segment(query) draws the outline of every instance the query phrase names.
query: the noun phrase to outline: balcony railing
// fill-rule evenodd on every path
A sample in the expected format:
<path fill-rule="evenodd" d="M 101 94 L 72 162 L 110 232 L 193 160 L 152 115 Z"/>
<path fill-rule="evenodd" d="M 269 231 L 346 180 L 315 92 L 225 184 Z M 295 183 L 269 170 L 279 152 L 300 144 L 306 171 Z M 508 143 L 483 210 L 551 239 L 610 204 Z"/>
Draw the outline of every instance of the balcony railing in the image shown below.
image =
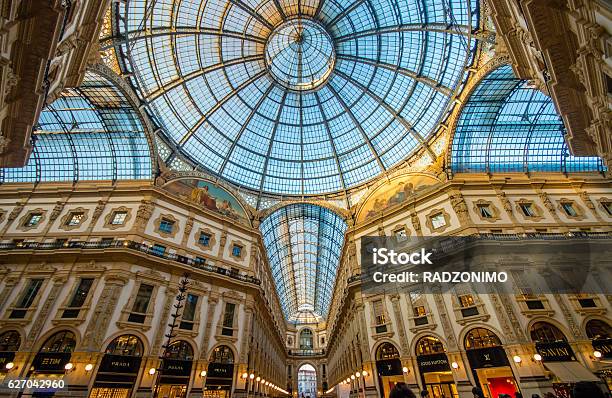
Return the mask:
<path fill-rule="evenodd" d="M 323 349 L 316 350 L 312 349 L 299 349 L 297 350 L 288 350 L 288 354 L 291 356 L 298 356 L 302 357 L 313 356 L 321 356 L 325 355 L 325 350 Z"/>
<path fill-rule="evenodd" d="M 242 282 L 260 285 L 261 281 L 257 278 L 252 276 L 241 274 L 238 272 L 217 266 L 208 264 L 202 258 L 192 258 L 180 255 L 168 253 L 142 243 L 129 240 L 114 240 L 112 241 L 107 241 L 87 242 L 83 241 L 49 242 L 44 243 L 38 242 L 20 242 L 0 243 L 0 251 L 19 250 L 56 250 L 79 249 L 85 250 L 98 249 L 117 249 L 124 248 L 137 251 L 142 253 L 187 265 L 197 269 L 227 276 Z"/>

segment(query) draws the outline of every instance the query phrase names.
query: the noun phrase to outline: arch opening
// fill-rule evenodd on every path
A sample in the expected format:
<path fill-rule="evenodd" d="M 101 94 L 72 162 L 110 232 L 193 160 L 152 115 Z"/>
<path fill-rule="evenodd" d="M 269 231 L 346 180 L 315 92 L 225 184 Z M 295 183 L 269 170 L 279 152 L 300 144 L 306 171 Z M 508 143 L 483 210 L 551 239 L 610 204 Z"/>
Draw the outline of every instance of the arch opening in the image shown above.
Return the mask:
<path fill-rule="evenodd" d="M 164 397 L 185 398 L 190 379 L 194 356 L 194 351 L 191 344 L 183 340 L 178 340 L 169 344 L 165 352 L 160 372 L 159 379 L 157 386 L 158 391 L 157 396 Z"/>
<path fill-rule="evenodd" d="M 117 337 L 110 342 L 106 348 L 97 372 L 92 390 L 90 394 L 90 398 L 100 398 L 111 397 L 126 398 L 131 395 L 133 387 L 136 383 L 138 374 L 140 370 L 144 353 L 144 345 L 139 337 L 129 334 L 125 334 Z"/>
<path fill-rule="evenodd" d="M 376 349 L 376 366 L 379 390 L 380 394 L 383 396 L 389 396 L 389 393 L 396 383 L 404 381 L 402 363 L 401 363 L 399 350 L 392 343 L 384 342 Z M 356 379 L 356 383 L 358 383 L 360 379 Z"/>
<path fill-rule="evenodd" d="M 298 370 L 297 378 L 298 386 L 298 398 L 315 398 L 317 395 L 317 374 L 316 370 L 312 365 L 308 364 L 303 364 Z"/>
<path fill-rule="evenodd" d="M 204 387 L 205 391 L 204 396 L 212 398 L 230 398 L 234 379 L 234 354 L 231 348 L 225 345 L 220 345 L 214 349 L 210 356 L 207 370 L 205 386 Z"/>
<path fill-rule="evenodd" d="M 423 388 L 429 392 L 430 396 L 434 397 L 438 397 L 442 396 L 452 398 L 457 397 L 458 393 L 445 349 L 443 344 L 436 336 L 424 336 L 418 340 L 416 344 L 417 364 Z"/>
<path fill-rule="evenodd" d="M 514 397 L 516 392 L 520 392 L 519 385 L 515 377 L 506 353 L 502 345 L 501 339 L 492 331 L 486 328 L 477 327 L 470 330 L 466 335 L 464 339 L 464 346 L 476 385 L 482 389 L 489 396 L 496 397 L 502 394 L 507 394 Z"/>

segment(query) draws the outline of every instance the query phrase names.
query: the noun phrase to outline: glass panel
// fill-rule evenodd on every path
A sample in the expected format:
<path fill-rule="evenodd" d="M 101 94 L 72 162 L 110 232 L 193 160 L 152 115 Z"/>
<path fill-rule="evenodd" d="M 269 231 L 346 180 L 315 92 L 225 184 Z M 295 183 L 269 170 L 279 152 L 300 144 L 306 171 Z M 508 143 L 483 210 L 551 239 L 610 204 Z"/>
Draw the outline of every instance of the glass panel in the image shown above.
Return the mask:
<path fill-rule="evenodd" d="M 271 268 L 274 281 L 284 314 L 290 322 L 309 322 L 326 317 L 330 305 L 346 229 L 346 224 L 340 216 L 326 208 L 309 204 L 292 204 L 279 209 L 272 213 L 262 221 L 260 228 Z"/>
<path fill-rule="evenodd" d="M 111 225 L 122 225 L 124 224 L 127 217 L 127 212 L 123 211 L 119 211 L 114 213 L 111 223 Z"/>
<path fill-rule="evenodd" d="M 235 304 L 233 303 L 226 303 L 224 315 L 222 324 L 224 327 L 231 328 L 233 327 L 234 319 L 235 308 Z"/>
<path fill-rule="evenodd" d="M 132 74 L 131 80 L 149 111 L 159 123 L 169 144 L 206 169 L 239 185 L 263 192 L 304 195 L 338 191 L 356 186 L 375 177 L 415 152 L 423 138 L 428 138 L 446 114 L 454 92 L 464 84 L 467 68 L 473 63 L 477 40 L 469 33 L 480 27 L 478 1 L 427 0 L 423 3 L 400 0 L 303 1 L 299 4 L 294 0 L 210 1 L 206 2 L 133 0 L 120 4 L 116 36 L 128 41 L 120 43 L 126 70 Z"/>
<path fill-rule="evenodd" d="M 68 305 L 71 307 L 81 307 L 84 303 L 90 289 L 93 283 L 94 279 L 90 278 L 81 279 L 78 287 L 74 294 L 70 304 Z"/>
<path fill-rule="evenodd" d="M 186 299 L 185 306 L 183 311 L 182 320 L 185 321 L 190 321 L 190 322 L 194 321 L 195 317 L 195 313 L 198 300 L 198 295 L 188 294 Z"/>
<path fill-rule="evenodd" d="M 605 170 L 602 160 L 596 157 L 579 157 L 571 155 L 564 139 L 565 132 L 562 120 L 558 115 L 552 100 L 525 81 L 516 78 L 510 66 L 505 65 L 490 73 L 477 87 L 464 107 L 458 122 L 452 146 L 451 167 L 454 172 L 585 172 Z"/>
<path fill-rule="evenodd" d="M 55 334 L 48 339 L 43 345 L 40 350 L 40 352 L 47 353 L 65 353 L 72 352 L 76 345 L 76 340 L 75 336 L 72 332 L 68 331 L 62 331 Z"/>
<path fill-rule="evenodd" d="M 153 286 L 145 284 L 141 284 L 138 291 L 137 295 L 132 308 L 132 312 L 143 314 L 146 313 L 153 290 Z"/>
<path fill-rule="evenodd" d="M 21 168 L 12 168 L 0 169 L 0 183 L 9 182 L 26 182 L 100 180 L 150 179 L 152 175 L 151 159 L 149 145 L 138 113 L 119 89 L 110 81 L 92 71 L 87 71 L 82 86 L 64 90 L 59 98 L 43 109 L 34 130 L 33 138 L 34 142 L 32 154 L 27 165 Z"/>
<path fill-rule="evenodd" d="M 105 352 L 107 354 L 117 355 L 134 356 L 143 356 L 143 345 L 140 339 L 133 335 L 123 335 L 116 338 L 110 343 Z"/>
<path fill-rule="evenodd" d="M 43 283 L 43 279 L 31 279 L 26 289 L 22 293 L 17 303 L 17 308 L 29 308 L 33 302 L 35 298 Z"/>

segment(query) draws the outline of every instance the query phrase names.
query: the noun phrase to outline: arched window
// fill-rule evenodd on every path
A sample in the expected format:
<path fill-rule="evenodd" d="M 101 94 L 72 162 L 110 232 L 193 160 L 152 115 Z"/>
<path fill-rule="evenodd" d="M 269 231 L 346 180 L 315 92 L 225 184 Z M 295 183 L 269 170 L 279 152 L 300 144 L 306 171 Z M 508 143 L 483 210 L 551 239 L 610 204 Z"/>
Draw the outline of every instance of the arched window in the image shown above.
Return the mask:
<path fill-rule="evenodd" d="M 13 331 L 8 331 L 0 334 L 0 352 L 11 352 L 18 351 L 21 341 L 20 335 L 17 331 L 11 330 Z"/>
<path fill-rule="evenodd" d="M 311 329 L 306 328 L 301 330 L 300 335 L 300 349 L 306 350 L 313 349 L 313 333 Z"/>
<path fill-rule="evenodd" d="M 377 349 L 376 355 L 376 359 L 379 360 L 395 359 L 400 357 L 399 352 L 395 346 L 393 344 L 385 342 Z"/>
<path fill-rule="evenodd" d="M 140 339 L 136 336 L 132 335 L 123 335 L 114 339 L 108 346 L 105 353 L 107 354 L 127 356 L 135 356 L 139 357 L 143 355 L 143 344 Z"/>
<path fill-rule="evenodd" d="M 223 345 L 214 349 L 212 354 L 210 358 L 210 363 L 233 364 L 234 362 L 234 358 L 233 351 L 227 346 Z"/>
<path fill-rule="evenodd" d="M 46 340 L 42 346 L 39 352 L 46 353 L 71 353 L 74 349 L 76 345 L 76 338 L 73 332 L 69 331 L 61 331 L 56 333 Z"/>
<path fill-rule="evenodd" d="M 469 331 L 465 338 L 464 344 L 466 349 L 474 349 L 494 347 L 502 345 L 500 340 L 496 334 L 489 330 L 484 328 L 476 328 Z"/>
<path fill-rule="evenodd" d="M 532 341 L 541 343 L 545 343 L 563 341 L 567 341 L 565 335 L 555 326 L 546 322 L 535 322 L 531 328 L 530 334 Z"/>
<path fill-rule="evenodd" d="M 179 340 L 169 345 L 166 354 L 166 358 L 172 359 L 183 360 L 193 360 L 194 355 L 192 346 L 185 341 Z"/>
<path fill-rule="evenodd" d="M 586 327 L 586 333 L 589 338 L 595 340 L 608 339 L 612 337 L 612 328 L 605 322 L 601 320 L 594 319 L 587 322 Z"/>
<path fill-rule="evenodd" d="M 416 345 L 416 355 L 427 355 L 440 353 L 444 353 L 445 351 L 444 347 L 442 343 L 438 338 L 431 336 L 425 336 L 418 341 Z"/>

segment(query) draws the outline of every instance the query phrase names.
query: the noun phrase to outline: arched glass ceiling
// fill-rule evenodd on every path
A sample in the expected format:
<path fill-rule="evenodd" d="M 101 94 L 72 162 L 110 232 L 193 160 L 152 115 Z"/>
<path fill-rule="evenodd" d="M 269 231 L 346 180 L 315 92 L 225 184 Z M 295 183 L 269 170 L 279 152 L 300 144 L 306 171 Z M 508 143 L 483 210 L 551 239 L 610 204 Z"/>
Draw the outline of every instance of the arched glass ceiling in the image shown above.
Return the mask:
<path fill-rule="evenodd" d="M 478 27 L 478 0 L 160 0 L 132 0 L 126 2 L 118 21 L 120 34 L 115 42 L 134 85 L 168 138 L 188 157 L 213 173 L 241 186 L 260 192 L 297 195 L 336 192 L 360 185 L 400 162 L 424 144 L 448 109 L 451 95 L 461 83 L 466 66 L 472 63 L 476 41 L 470 33 Z"/>
<path fill-rule="evenodd" d="M 35 127 L 33 151 L 27 165 L 22 168 L 10 168 L 0 169 L 0 182 L 28 182 L 100 180 L 151 179 L 152 169 L 150 149 L 141 121 L 132 106 L 122 93 L 107 79 L 93 72 L 87 72 L 82 85 L 78 88 L 65 90 L 59 98 L 43 110 Z"/>
<path fill-rule="evenodd" d="M 452 171 L 457 172 L 574 172 L 600 171 L 605 168 L 600 158 L 571 156 L 564 140 L 564 127 L 551 99 L 536 89 L 530 87 L 527 82 L 516 78 L 510 66 L 505 65 L 490 73 L 477 87 L 462 111 L 454 136 L 452 148 Z"/>
<path fill-rule="evenodd" d="M 288 321 L 297 323 L 309 312 L 312 316 L 308 319 L 317 319 L 326 317 L 329 309 L 347 226 L 342 218 L 331 210 L 311 204 L 292 204 L 275 211 L 263 220 L 260 226 L 272 273 L 283 311 Z"/>

